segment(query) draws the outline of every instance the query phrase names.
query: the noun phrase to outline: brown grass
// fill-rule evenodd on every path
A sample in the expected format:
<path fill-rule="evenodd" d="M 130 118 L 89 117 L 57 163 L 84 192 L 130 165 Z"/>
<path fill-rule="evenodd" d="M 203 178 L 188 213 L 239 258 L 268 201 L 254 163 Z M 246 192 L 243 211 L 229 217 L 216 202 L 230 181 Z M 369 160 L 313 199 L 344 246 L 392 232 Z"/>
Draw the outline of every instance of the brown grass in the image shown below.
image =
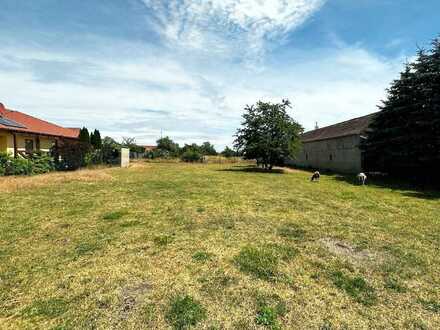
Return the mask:
<path fill-rule="evenodd" d="M 85 169 L 71 172 L 54 172 L 46 174 L 29 177 L 18 176 L 0 177 L 0 191 L 10 193 L 23 189 L 33 188 L 37 188 L 46 186 L 63 184 L 71 182 L 94 182 L 106 180 L 112 180 L 111 169 Z"/>

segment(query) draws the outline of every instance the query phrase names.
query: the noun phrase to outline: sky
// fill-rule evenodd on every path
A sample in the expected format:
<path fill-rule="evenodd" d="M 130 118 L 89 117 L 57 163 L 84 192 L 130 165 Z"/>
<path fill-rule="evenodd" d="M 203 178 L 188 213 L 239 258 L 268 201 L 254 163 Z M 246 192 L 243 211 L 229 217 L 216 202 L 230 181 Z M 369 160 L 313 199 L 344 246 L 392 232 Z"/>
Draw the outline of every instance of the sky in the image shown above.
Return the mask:
<path fill-rule="evenodd" d="M 440 34 L 438 19 L 440 0 L 128 0 L 0 0 L 0 101 L 8 107 L 69 127 L 88 127 L 119 140 L 123 137 L 135 137 L 139 144 L 154 144 L 161 135 L 170 137 L 181 144 L 210 141 L 220 150 L 233 142 L 233 135 L 240 124 L 244 106 L 260 100 L 274 102 L 288 99 L 294 104 L 288 113 L 308 130 L 313 129 L 316 121 L 321 127 L 377 111 L 377 106 L 386 95 L 386 89 L 402 69 L 405 62 L 413 58 L 418 47 L 428 47 L 431 40 Z"/>

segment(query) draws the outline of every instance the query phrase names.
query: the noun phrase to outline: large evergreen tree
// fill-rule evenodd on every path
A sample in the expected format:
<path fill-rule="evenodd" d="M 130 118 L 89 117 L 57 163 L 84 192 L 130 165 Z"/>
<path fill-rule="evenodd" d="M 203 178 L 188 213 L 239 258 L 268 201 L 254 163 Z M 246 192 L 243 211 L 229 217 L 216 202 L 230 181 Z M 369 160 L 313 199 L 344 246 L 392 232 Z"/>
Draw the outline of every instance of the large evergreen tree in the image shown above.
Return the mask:
<path fill-rule="evenodd" d="M 95 129 L 93 133 L 91 133 L 90 140 L 92 146 L 97 150 L 101 149 L 102 147 L 102 141 L 101 136 L 99 130 Z"/>
<path fill-rule="evenodd" d="M 283 100 L 282 103 L 277 104 L 262 102 L 260 101 L 255 105 L 245 107 L 245 113 L 243 116 L 242 128 L 238 129 L 236 135 L 235 146 L 239 152 L 242 152 L 245 159 L 258 159 L 265 169 L 271 169 L 275 165 L 283 163 L 286 158 L 294 156 L 300 145 L 300 135 L 303 131 L 303 127 L 287 114 L 287 108 L 291 106 L 289 100 Z"/>
<path fill-rule="evenodd" d="M 88 129 L 85 127 L 83 127 L 80 131 L 79 138 L 80 142 L 81 142 L 87 145 L 90 145 L 90 135 Z"/>
<path fill-rule="evenodd" d="M 401 74 L 399 79 L 394 81 L 388 91 L 387 98 L 380 107 L 380 111 L 375 117 L 366 141 L 363 146 L 367 169 L 387 172 L 391 174 L 421 177 L 428 173 L 432 176 L 440 167 L 440 39 L 435 39 L 429 51 L 419 50 L 415 61 L 406 65 L 405 69 Z"/>

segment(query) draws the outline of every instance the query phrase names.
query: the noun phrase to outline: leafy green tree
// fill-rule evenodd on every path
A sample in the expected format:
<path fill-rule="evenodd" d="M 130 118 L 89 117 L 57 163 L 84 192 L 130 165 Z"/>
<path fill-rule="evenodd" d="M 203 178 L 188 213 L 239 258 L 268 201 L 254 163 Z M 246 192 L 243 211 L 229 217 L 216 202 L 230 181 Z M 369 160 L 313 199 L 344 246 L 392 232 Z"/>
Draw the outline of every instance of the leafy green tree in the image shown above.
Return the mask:
<path fill-rule="evenodd" d="M 182 154 L 188 151 L 195 151 L 201 154 L 202 152 L 200 146 L 199 146 L 195 143 L 191 143 L 193 144 L 185 144 L 183 148 L 182 146 L 181 152 Z"/>
<path fill-rule="evenodd" d="M 102 146 L 101 150 L 102 156 L 102 162 L 106 164 L 114 164 L 118 161 L 120 154 L 121 145 L 112 138 L 107 136 L 102 139 Z"/>
<path fill-rule="evenodd" d="M 167 136 L 157 140 L 156 142 L 157 146 L 157 149 L 168 152 L 171 156 L 177 157 L 180 153 L 180 149 L 179 145 L 172 140 L 172 139 Z"/>
<path fill-rule="evenodd" d="M 95 148 L 94 149 L 98 150 L 102 148 L 102 141 L 101 136 L 99 130 L 95 129 L 93 133 L 91 133 L 90 138 L 91 145 Z"/>
<path fill-rule="evenodd" d="M 440 38 L 432 41 L 432 48 L 428 51 L 422 49 L 418 51 L 417 58 L 413 63 L 406 64 L 405 70 L 400 74 L 400 78 L 394 81 L 389 88 L 387 97 L 379 107 L 380 112 L 375 116 L 366 140 L 362 145 L 364 152 L 365 166 L 368 171 L 381 171 L 396 175 L 408 176 L 409 172 L 412 177 L 422 177 L 428 175 L 433 179 L 440 167 Z M 439 174 L 436 179 L 440 179 Z"/>
<path fill-rule="evenodd" d="M 204 142 L 199 148 L 200 152 L 204 155 L 214 156 L 218 154 L 216 150 L 215 149 L 214 145 L 213 145 L 209 142 Z"/>
<path fill-rule="evenodd" d="M 80 131 L 79 137 L 79 141 L 87 145 L 90 145 L 90 135 L 88 129 L 85 127 L 83 127 Z"/>
<path fill-rule="evenodd" d="M 300 135 L 303 131 L 303 127 L 287 114 L 287 110 L 290 106 L 289 100 L 285 100 L 277 104 L 262 102 L 260 101 L 255 105 L 245 107 L 245 113 L 243 117 L 242 127 L 237 132 L 234 144 L 238 151 L 242 152 L 245 159 L 258 159 L 264 168 L 270 170 L 274 165 L 284 163 L 285 158 L 294 157 L 300 146 Z"/>
<path fill-rule="evenodd" d="M 224 150 L 221 153 L 221 155 L 227 158 L 236 157 L 238 156 L 238 153 L 229 147 L 227 145 Z"/>

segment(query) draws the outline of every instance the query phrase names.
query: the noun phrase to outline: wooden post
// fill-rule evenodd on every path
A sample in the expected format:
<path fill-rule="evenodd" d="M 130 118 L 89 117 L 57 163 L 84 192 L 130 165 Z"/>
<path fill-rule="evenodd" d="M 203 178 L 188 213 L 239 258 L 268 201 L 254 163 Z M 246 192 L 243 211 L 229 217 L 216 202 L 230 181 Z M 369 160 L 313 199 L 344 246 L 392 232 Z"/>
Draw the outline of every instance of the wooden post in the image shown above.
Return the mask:
<path fill-rule="evenodd" d="M 36 151 L 40 151 L 40 137 L 38 134 L 36 137 Z"/>
<path fill-rule="evenodd" d="M 18 157 L 17 142 L 16 134 L 14 132 L 13 135 L 13 140 L 14 154 L 14 158 L 17 158 Z"/>

